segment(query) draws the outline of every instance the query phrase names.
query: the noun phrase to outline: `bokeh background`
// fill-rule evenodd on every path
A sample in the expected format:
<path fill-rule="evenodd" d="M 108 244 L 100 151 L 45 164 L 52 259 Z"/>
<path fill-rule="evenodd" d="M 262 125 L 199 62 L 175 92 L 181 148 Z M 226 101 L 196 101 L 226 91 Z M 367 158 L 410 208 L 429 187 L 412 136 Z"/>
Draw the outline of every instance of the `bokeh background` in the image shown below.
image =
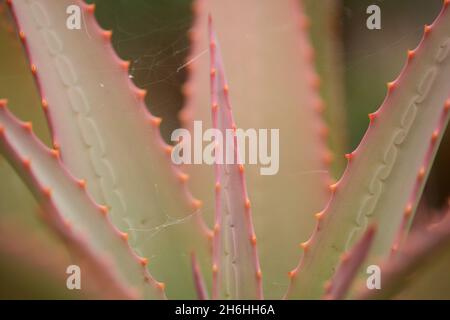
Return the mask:
<path fill-rule="evenodd" d="M 431 23 L 441 8 L 442 0 L 304 0 L 306 10 L 311 13 L 310 26 L 312 41 L 317 50 L 316 64 L 323 83 L 336 79 L 344 93 L 325 93 L 326 104 L 339 103 L 345 107 L 337 114 L 326 113 L 328 122 L 342 121 L 347 128 L 344 150 L 349 153 L 357 146 L 368 125 L 368 113 L 375 111 L 384 99 L 386 91 L 386 82 L 393 80 L 399 73 L 406 59 L 406 51 L 416 47 L 422 35 L 424 24 Z M 182 88 L 187 76 L 186 60 L 190 50 L 188 33 L 193 19 L 190 0 L 88 0 L 97 5 L 96 15 L 103 28 L 113 30 L 113 44 L 121 58 L 131 61 L 130 75 L 139 87 L 148 89 L 147 104 L 152 113 L 163 118 L 162 131 L 164 138 L 168 141 L 171 132 L 180 126 L 177 115 L 184 102 Z M 36 210 L 36 203 L 4 159 L 0 158 L 0 298 L 28 298 L 77 297 L 53 282 L 54 276 L 65 278 L 57 266 L 66 264 L 70 259 L 69 253 L 47 232 L 46 228 L 37 217 L 28 213 Z M 0 97 L 7 97 L 14 106 L 14 112 L 24 120 L 33 116 L 36 133 L 49 144 L 49 136 L 39 104 L 39 100 L 24 54 L 3 0 L 0 0 Z M 424 202 L 436 210 L 427 210 L 431 215 L 445 204 L 450 193 L 450 132 L 447 130 L 425 189 Z M 377 4 L 381 9 L 381 30 L 367 30 L 366 25 L 366 8 L 371 4 Z M 334 157 L 334 175 L 338 178 L 343 169 L 344 156 L 337 153 Z M 333 1 L 332 11 L 320 12 L 320 3 Z M 33 239 L 21 239 L 15 229 L 25 233 L 33 229 Z M 332 55 L 334 63 L 330 66 L 323 63 L 327 55 Z M 326 37 L 332 40 L 332 47 L 325 47 L 322 40 Z M 45 255 L 44 252 L 58 252 L 61 254 Z M 324 19 L 320 16 L 327 15 L 332 19 Z M 11 47 L 11 38 L 16 40 Z M 330 137 L 331 146 L 335 141 Z M 152 97 L 152 92 L 159 93 Z M 44 285 L 45 291 L 40 290 Z"/>

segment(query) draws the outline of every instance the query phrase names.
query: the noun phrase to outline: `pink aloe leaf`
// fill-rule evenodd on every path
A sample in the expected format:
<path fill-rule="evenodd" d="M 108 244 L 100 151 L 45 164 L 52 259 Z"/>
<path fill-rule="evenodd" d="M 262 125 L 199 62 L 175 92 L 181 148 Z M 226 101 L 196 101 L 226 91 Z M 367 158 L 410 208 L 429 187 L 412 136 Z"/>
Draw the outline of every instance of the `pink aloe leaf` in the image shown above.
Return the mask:
<path fill-rule="evenodd" d="M 296 0 L 273 1 L 269 0 L 231 1 L 212 0 L 208 1 L 198 0 L 194 5 L 196 19 L 190 35 L 193 43 L 187 65 L 190 71 L 189 80 L 184 88 L 187 102 L 180 116 L 185 127 L 193 131 L 194 121 L 202 121 L 204 130 L 212 127 L 209 94 L 207 90 L 210 79 L 210 68 L 207 55 L 208 49 L 208 35 L 206 29 L 208 13 L 214 18 L 217 35 L 221 42 L 221 48 L 230 86 L 230 99 L 233 103 L 233 114 L 237 125 L 244 130 L 251 129 L 280 129 L 279 170 L 273 175 L 261 175 L 260 169 L 268 165 L 246 165 L 246 178 L 254 215 L 255 230 L 259 235 L 259 250 L 262 267 L 265 271 L 264 284 L 270 297 L 279 299 L 288 283 L 283 275 L 295 261 L 298 250 L 296 244 L 313 230 L 314 215 L 325 203 L 329 193 L 326 187 L 329 180 L 327 152 L 323 135 L 326 131 L 320 115 L 322 103 L 317 92 L 318 80 L 312 65 L 312 48 L 308 42 L 305 27 L 306 20 Z M 212 225 L 214 214 L 214 171 L 212 165 L 192 165 L 187 167 L 191 177 L 190 184 L 194 193 L 204 202 L 203 213 Z M 277 237 L 268 237 L 274 233 Z"/>
<path fill-rule="evenodd" d="M 442 280 L 447 277 L 450 258 L 450 210 L 443 219 L 439 222 L 417 230 L 411 233 L 404 243 L 393 256 L 381 263 L 381 290 L 370 290 L 366 288 L 360 290 L 356 297 L 360 299 L 387 299 L 395 297 L 406 299 L 434 299 L 432 298 L 444 299 L 450 296 L 450 288 L 447 282 Z"/>
<path fill-rule="evenodd" d="M 1 150 L 34 194 L 36 198 L 43 207 L 44 217 L 56 232 L 62 236 L 71 246 L 73 250 L 85 258 L 108 289 L 120 292 L 122 297 L 143 297 L 157 299 L 164 298 L 163 285 L 155 281 L 147 272 L 145 266 L 147 260 L 136 256 L 130 248 L 127 242 L 127 235 L 121 232 L 111 225 L 108 215 L 108 209 L 104 206 L 97 205 L 87 193 L 85 181 L 73 178 L 65 168 L 61 161 L 57 150 L 47 148 L 33 133 L 31 123 L 20 122 L 6 109 L 6 100 L 0 100 L 0 146 Z"/>
<path fill-rule="evenodd" d="M 287 294 L 289 298 L 311 298 L 323 295 L 323 283 L 330 278 L 341 254 L 348 249 L 363 232 L 370 223 L 376 223 L 380 231 L 374 239 L 369 261 L 376 257 L 384 256 L 388 254 L 401 226 L 405 226 L 405 215 L 409 217 L 413 215 L 441 136 L 448 121 L 448 106 L 445 102 L 450 91 L 450 82 L 448 78 L 450 70 L 450 36 L 449 1 L 445 1 L 442 11 L 431 26 L 425 26 L 423 39 L 417 48 L 408 52 L 408 60 L 400 75 L 395 81 L 388 83 L 388 93 L 381 107 L 374 113 L 369 115 L 370 125 L 358 148 L 353 152 L 347 155 L 348 165 L 342 177 L 337 183 L 330 186 L 333 194 L 325 209 L 317 215 L 318 222 L 312 235 L 302 246 L 306 249 L 296 268 L 291 273 L 291 284 Z"/>
<path fill-rule="evenodd" d="M 200 300 L 208 300 L 209 298 L 208 292 L 203 274 L 201 273 L 200 266 L 198 262 L 197 258 L 194 252 L 191 255 L 191 263 L 193 276 L 196 289 L 198 298 Z"/>
<path fill-rule="evenodd" d="M 194 198 L 186 188 L 187 175 L 170 162 L 171 147 L 163 142 L 159 128 L 161 120 L 148 112 L 144 100 L 147 92 L 135 86 L 128 74 L 129 62 L 121 60 L 116 54 L 111 43 L 112 32 L 100 28 L 94 17 L 95 6 L 79 0 L 31 1 L 10 1 L 24 45 L 29 56 L 31 70 L 37 81 L 53 135 L 53 145 L 60 151 L 62 160 L 74 175 L 86 180 L 88 191 L 98 203 L 104 204 L 110 209 L 112 222 L 122 231 L 129 233 L 130 243 L 138 253 L 153 258 L 149 268 L 157 277 L 168 283 L 168 292 L 175 298 L 194 297 L 195 291 L 192 284 L 183 280 L 190 276 L 189 252 L 195 247 L 203 264 L 207 262 L 206 235 L 198 231 L 201 220 L 199 214 L 201 202 Z M 82 28 L 73 30 L 66 26 L 68 16 L 67 9 L 74 5 L 81 9 Z"/>
<path fill-rule="evenodd" d="M 14 21 L 10 15 L 5 1 L 0 1 L 0 57 L 0 68 L 1 72 L 0 83 L 0 97 L 7 96 L 10 102 L 15 107 L 12 111 L 20 117 L 33 122 L 35 132 L 44 142 L 48 144 L 50 140 L 48 130 L 43 111 L 40 107 L 40 99 L 36 90 L 32 75 L 29 71 L 29 65 L 23 52 L 19 38 L 16 33 L 14 27 Z M 4 159 L 0 156 L 0 175 L 2 178 L 0 181 L 0 213 L 5 216 L 21 216 L 29 222 L 37 206 L 36 202 L 31 193 L 21 181 L 15 172 Z"/>
<path fill-rule="evenodd" d="M 326 292 L 324 298 L 329 300 L 336 299 L 343 299 L 347 293 L 355 278 L 359 269 L 368 255 L 376 230 L 376 229 L 373 225 L 368 228 L 364 234 L 350 250 L 342 255 L 340 263 L 335 273 L 330 281 L 326 286 Z"/>
<path fill-rule="evenodd" d="M 216 147 L 215 152 L 215 187 L 216 193 L 215 220 L 213 244 L 213 298 L 238 299 L 262 299 L 262 286 L 261 273 L 256 243 L 256 237 L 253 227 L 250 203 L 246 188 L 243 164 L 239 164 L 239 153 L 237 139 L 235 130 L 236 126 L 233 117 L 228 85 L 226 81 L 222 59 L 217 38 L 212 28 L 212 23 L 210 18 L 209 23 L 210 34 L 211 94 L 211 104 L 213 128 L 221 132 L 221 141 L 216 141 L 212 143 L 222 144 L 221 151 Z M 232 163 L 228 163 L 225 159 L 233 159 Z M 232 138 L 232 144 L 226 140 Z"/>

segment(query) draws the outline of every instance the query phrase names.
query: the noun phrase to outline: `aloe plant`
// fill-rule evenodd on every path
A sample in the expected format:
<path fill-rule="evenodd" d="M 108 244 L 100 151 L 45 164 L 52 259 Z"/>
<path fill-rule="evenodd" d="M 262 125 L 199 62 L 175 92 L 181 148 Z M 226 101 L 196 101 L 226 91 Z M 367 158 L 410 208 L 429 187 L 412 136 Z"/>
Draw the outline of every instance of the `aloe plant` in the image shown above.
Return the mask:
<path fill-rule="evenodd" d="M 222 133 L 239 128 L 274 128 L 280 130 L 280 168 L 276 175 L 262 176 L 258 166 L 241 164 L 177 164 L 172 161 L 174 151 L 186 143 L 166 144 L 159 131 L 162 119 L 150 113 L 145 103 L 147 92 L 134 84 L 128 72 L 131 63 L 118 57 L 111 43 L 112 32 L 101 28 L 95 19 L 95 6 L 80 0 L 7 0 L 15 29 L 2 11 L 0 46 L 21 75 L 26 65 L 30 73 L 23 76 L 23 111 L 0 99 L 0 150 L 39 204 L 38 217 L 47 224 L 49 236 L 41 243 L 42 256 L 59 257 L 69 254 L 71 258 L 54 261 L 51 268 L 64 272 L 67 263 L 79 265 L 83 271 L 83 293 L 92 298 L 114 298 L 163 299 L 167 298 L 260 299 L 264 298 L 317 299 L 416 297 L 447 297 L 450 289 L 444 285 L 435 290 L 431 284 L 447 267 L 449 218 L 409 232 L 422 192 L 449 118 L 450 66 L 450 1 L 444 0 L 441 12 L 432 25 L 425 26 L 422 40 L 416 49 L 408 51 L 406 63 L 398 78 L 387 84 L 387 96 L 377 112 L 369 114 L 370 125 L 356 150 L 345 155 L 347 166 L 339 181 L 332 182 L 330 141 L 335 153 L 342 152 L 346 131 L 342 118 L 328 127 L 322 116 L 324 103 L 320 96 L 320 78 L 315 70 L 314 50 L 309 40 L 309 23 L 300 0 L 194 1 L 195 18 L 190 34 L 192 45 L 188 59 L 189 77 L 184 87 L 186 104 L 179 115 L 183 127 L 194 135 L 195 120 Z M 330 76 L 324 89 L 329 115 L 342 115 L 342 88 L 336 76 Z M 2 175 L 10 184 L 11 198 L 26 194 L 19 211 L 26 217 L 33 214 L 34 202 L 2 162 Z M 367 265 L 381 265 L 382 289 L 370 290 L 364 287 Z M 73 4 L 81 8 L 82 30 L 66 28 L 67 8 Z M 38 227 L 34 224 L 16 229 L 21 236 L 9 246 L 32 249 L 31 241 L 21 240 Z M 328 12 L 336 2 L 326 0 L 309 8 L 315 15 Z M 235 146 L 222 151 L 236 159 L 245 151 Z M 322 57 L 326 66 L 334 65 L 338 57 L 326 53 Z M 34 121 L 20 121 L 8 108 Z M 20 56 L 18 40 L 22 43 L 28 62 Z M 51 138 L 47 138 L 41 109 L 46 118 Z M 329 51 L 335 44 L 326 39 L 322 47 Z M 17 262 L 34 266 L 37 258 Z M 28 77 L 33 77 L 38 90 L 29 85 Z M 414 276 L 417 280 L 412 286 L 404 280 Z M 65 284 L 60 274 L 52 279 Z M 68 295 L 64 290 L 56 290 L 56 295 Z"/>

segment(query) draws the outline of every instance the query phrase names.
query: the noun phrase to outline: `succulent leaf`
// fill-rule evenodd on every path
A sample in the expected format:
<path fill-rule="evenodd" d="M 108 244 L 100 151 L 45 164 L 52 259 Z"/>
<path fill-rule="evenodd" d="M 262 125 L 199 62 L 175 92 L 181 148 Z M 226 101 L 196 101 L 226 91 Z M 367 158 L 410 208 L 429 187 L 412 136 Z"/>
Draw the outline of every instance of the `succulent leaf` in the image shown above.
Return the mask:
<path fill-rule="evenodd" d="M 61 153 L 62 160 L 74 175 L 86 180 L 88 191 L 98 203 L 104 204 L 110 209 L 112 221 L 120 230 L 129 233 L 130 243 L 138 253 L 152 258 L 152 264 L 148 266 L 154 275 L 168 283 L 168 291 L 173 290 L 182 297 L 193 297 L 195 291 L 193 284 L 182 280 L 190 276 L 189 253 L 195 246 L 203 263 L 206 250 L 206 236 L 198 232 L 199 215 L 198 211 L 200 203 L 185 189 L 186 175 L 170 163 L 171 147 L 165 144 L 160 135 L 159 127 L 161 120 L 147 112 L 144 100 L 147 92 L 136 87 L 128 75 L 128 62 L 120 59 L 115 53 L 111 43 L 112 32 L 101 29 L 96 22 L 94 15 L 95 6 L 79 1 L 62 0 L 42 1 L 11 1 L 24 43 L 29 54 L 31 69 L 37 80 L 53 132 L 53 144 Z M 66 27 L 66 8 L 75 3 L 82 9 L 83 24 L 81 30 L 71 30 Z"/>
<path fill-rule="evenodd" d="M 131 297 L 130 288 L 137 290 L 137 295 L 155 299 L 164 297 L 161 285 L 151 278 L 143 265 L 145 261 L 134 255 L 124 238 L 123 234 L 112 226 L 107 215 L 107 208 L 96 204 L 87 193 L 84 180 L 77 180 L 70 175 L 61 162 L 58 151 L 46 147 L 33 133 L 31 124 L 18 121 L 7 109 L 5 100 L 0 100 L 0 145 L 2 152 L 27 184 L 43 207 L 44 217 L 54 229 L 58 233 L 71 244 L 73 249 L 89 260 L 91 266 L 98 270 L 97 274 L 103 279 L 106 288 L 112 288 L 123 292 L 121 296 Z"/>
<path fill-rule="evenodd" d="M 381 290 L 374 290 L 362 289 L 357 297 L 361 299 L 387 299 L 395 297 L 406 299 L 431 299 L 429 298 L 448 299 L 450 296 L 450 288 L 447 281 L 441 281 L 447 277 L 450 258 L 449 254 L 450 244 L 450 212 L 439 222 L 411 233 L 403 246 L 392 256 L 381 264 Z"/>
<path fill-rule="evenodd" d="M 441 13 L 431 26 L 425 26 L 423 39 L 416 49 L 408 52 L 408 61 L 400 75 L 395 81 L 388 83 L 388 92 L 384 102 L 377 112 L 369 115 L 370 125 L 361 143 L 353 153 L 347 155 L 348 165 L 341 179 L 330 187 L 333 193 L 331 200 L 319 217 L 315 231 L 308 241 L 310 250 L 304 253 L 294 273 L 287 298 L 313 298 L 323 294 L 323 283 L 332 274 L 339 257 L 365 229 L 369 223 L 376 223 L 380 231 L 375 238 L 371 256 L 382 256 L 388 254 L 404 216 L 403 212 L 413 216 L 428 170 L 422 167 L 422 162 L 428 151 L 430 143 L 439 141 L 442 131 L 436 132 L 437 137 L 431 138 L 436 128 L 440 125 L 441 111 L 450 90 L 450 82 L 447 77 L 450 71 L 450 22 L 448 8 L 449 2 L 445 1 Z M 410 197 L 411 192 L 415 193 L 414 198 Z M 446 116 L 445 123 L 449 120 Z"/>
<path fill-rule="evenodd" d="M 326 292 L 324 298 L 329 300 L 334 299 L 343 299 L 347 293 L 352 283 L 356 276 L 358 271 L 368 254 L 375 234 L 376 229 L 373 225 L 368 227 L 364 234 L 350 250 L 342 255 L 339 265 L 333 277 L 325 288 Z"/>
<path fill-rule="evenodd" d="M 14 108 L 13 112 L 22 118 L 26 119 L 33 122 L 35 132 L 47 145 L 50 140 L 47 126 L 43 112 L 40 107 L 40 102 L 31 73 L 29 71 L 29 65 L 22 50 L 20 41 L 14 29 L 14 22 L 7 9 L 6 2 L 0 0 L 0 54 L 2 57 L 0 64 L 1 75 L 0 80 L 0 97 L 7 97 Z M 22 182 L 15 172 L 4 159 L 0 156 L 0 194 L 5 195 L 0 202 L 0 213 L 2 218 L 10 215 L 15 217 L 22 216 L 29 224 L 34 216 L 34 212 L 37 206 L 36 202 L 31 193 L 28 189 Z"/>
<path fill-rule="evenodd" d="M 201 272 L 199 264 L 196 257 L 194 251 L 191 255 L 191 263 L 193 276 L 196 289 L 198 298 L 200 300 L 207 300 L 210 298 L 209 297 L 206 285 L 205 280 L 202 273 Z"/>
<path fill-rule="evenodd" d="M 298 250 L 295 245 L 313 229 L 314 215 L 325 203 L 329 193 L 326 187 L 329 179 L 325 141 L 322 135 L 326 130 L 319 114 L 322 104 L 317 92 L 318 80 L 312 65 L 312 48 L 308 42 L 304 25 L 305 19 L 296 0 L 273 1 L 269 0 L 233 1 L 200 1 L 195 2 L 194 10 L 196 18 L 191 34 L 193 44 L 188 62 L 190 76 L 185 88 L 187 103 L 180 115 L 185 127 L 193 130 L 194 120 L 202 121 L 204 129 L 211 128 L 210 103 L 207 90 L 210 78 L 209 65 L 207 57 L 208 39 L 206 29 L 208 13 L 214 18 L 216 32 L 221 42 L 221 48 L 230 88 L 230 99 L 233 103 L 233 112 L 236 123 L 241 129 L 279 129 L 280 135 L 279 171 L 274 175 L 261 175 L 259 165 L 246 165 L 246 178 L 254 216 L 255 231 L 261 235 L 277 234 L 277 237 L 261 236 L 258 243 L 262 269 L 266 270 L 263 281 L 269 298 L 280 298 L 288 283 L 283 275 L 295 261 Z M 190 185 L 197 196 L 204 201 L 204 214 L 212 224 L 214 202 L 214 169 L 208 165 L 192 165 L 187 168 L 191 177 Z"/>
<path fill-rule="evenodd" d="M 239 163 L 240 156 L 235 129 L 236 125 L 233 118 L 232 109 L 218 40 L 212 28 L 212 23 L 210 18 L 209 23 L 210 34 L 211 94 L 211 104 L 213 128 L 221 132 L 223 145 L 221 153 L 217 147 L 215 153 L 216 164 L 215 173 L 215 188 L 216 194 L 214 235 L 213 242 L 213 298 L 238 299 L 262 299 L 262 283 L 261 272 L 256 244 L 256 237 L 253 226 L 251 208 L 246 188 L 246 183 L 244 175 L 244 165 Z M 228 163 L 222 160 L 232 158 L 234 163 Z M 232 144 L 226 140 L 232 138 Z"/>

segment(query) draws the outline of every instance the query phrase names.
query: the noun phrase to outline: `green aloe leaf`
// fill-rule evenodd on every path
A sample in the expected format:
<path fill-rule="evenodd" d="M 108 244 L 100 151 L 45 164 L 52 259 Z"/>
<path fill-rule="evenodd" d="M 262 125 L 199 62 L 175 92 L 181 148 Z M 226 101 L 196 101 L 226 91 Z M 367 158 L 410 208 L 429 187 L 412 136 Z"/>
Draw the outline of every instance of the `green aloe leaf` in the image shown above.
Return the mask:
<path fill-rule="evenodd" d="M 28 0 L 24 1 L 12 1 L 12 6 L 28 52 L 33 71 L 40 85 L 41 93 L 52 129 L 54 146 L 60 150 L 63 162 L 76 177 L 86 180 L 89 192 L 98 203 L 104 204 L 110 209 L 112 221 L 120 230 L 129 233 L 130 243 L 138 253 L 152 259 L 149 268 L 154 275 L 168 284 L 168 293 L 176 297 L 194 297 L 194 282 L 184 280 L 190 277 L 189 253 L 195 247 L 200 256 L 205 262 L 206 240 L 205 234 L 198 232 L 198 209 L 200 204 L 185 188 L 186 176 L 170 162 L 170 147 L 164 143 L 160 135 L 159 127 L 161 120 L 148 112 L 144 102 L 146 92 L 136 87 L 127 74 L 129 63 L 120 59 L 115 53 L 110 42 L 111 32 L 103 30 L 97 24 L 94 15 L 94 5 L 86 5 L 83 1 L 57 0 L 43 1 Z M 82 25 L 80 30 L 67 28 L 66 23 L 69 16 L 66 11 L 72 4 L 81 9 Z"/>
<path fill-rule="evenodd" d="M 448 56 L 450 51 L 450 22 L 447 1 L 440 14 L 431 26 L 426 26 L 423 39 L 417 49 L 408 52 L 408 62 L 399 77 L 388 85 L 387 97 L 378 111 L 370 115 L 371 123 L 361 143 L 355 151 L 347 156 L 349 162 L 346 170 L 340 180 L 332 186 L 333 196 L 323 212 L 318 215 L 318 223 L 315 231 L 304 247 L 307 249 L 293 273 L 292 282 L 287 297 L 292 298 L 313 298 L 322 295 L 324 282 L 331 276 L 340 256 L 366 228 L 369 223 L 376 223 L 380 231 L 374 241 L 371 257 L 383 256 L 389 253 L 398 233 L 398 229 L 407 227 L 416 206 L 439 142 L 449 117 L 441 112 L 449 107 L 444 103 L 450 91 L 450 82 L 448 78 L 450 70 L 450 60 Z"/>
<path fill-rule="evenodd" d="M 112 226 L 107 215 L 108 211 L 107 207 L 96 204 L 87 193 L 84 180 L 77 180 L 70 175 L 61 162 L 58 151 L 49 149 L 36 137 L 32 131 L 31 123 L 19 122 L 6 108 L 6 101 L 0 99 L 0 134 L 1 150 L 32 191 L 42 206 L 43 216 L 53 228 L 59 234 L 70 244 L 72 251 L 77 252 L 86 259 L 91 267 L 97 270 L 98 281 L 104 284 L 106 290 L 117 291 L 120 297 L 132 297 L 136 292 L 140 296 L 157 299 L 164 297 L 163 286 L 151 278 L 145 269 L 146 259 L 140 258 L 132 252 L 126 240 L 127 236 Z M 137 290 L 132 294 L 130 290 Z"/>

